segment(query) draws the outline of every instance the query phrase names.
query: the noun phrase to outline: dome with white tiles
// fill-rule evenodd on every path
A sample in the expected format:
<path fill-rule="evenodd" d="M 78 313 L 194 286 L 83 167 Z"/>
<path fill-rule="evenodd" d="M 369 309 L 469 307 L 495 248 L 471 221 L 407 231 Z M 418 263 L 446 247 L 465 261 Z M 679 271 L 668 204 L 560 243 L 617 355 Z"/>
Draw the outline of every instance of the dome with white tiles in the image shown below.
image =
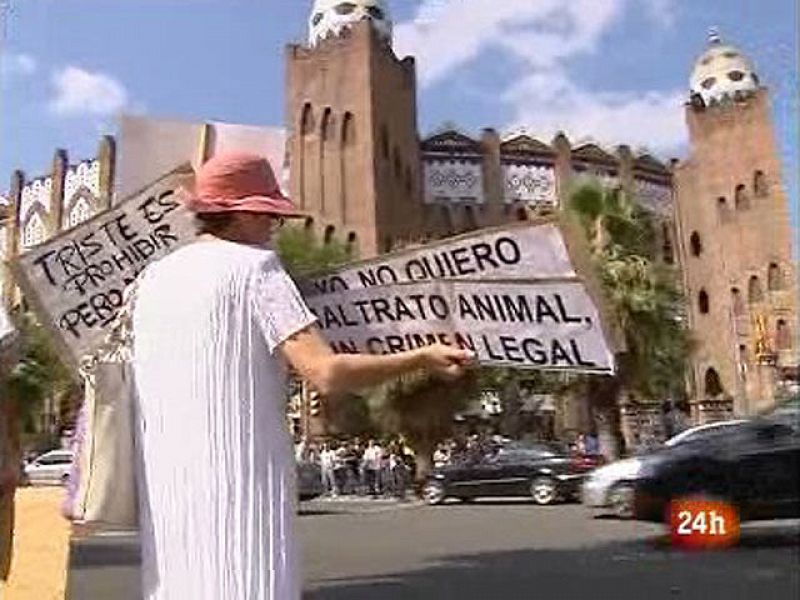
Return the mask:
<path fill-rule="evenodd" d="M 392 25 L 388 11 L 381 0 L 315 0 L 309 20 L 309 45 L 314 46 L 324 39 L 331 37 L 337 37 L 345 30 L 354 24 L 364 20 L 370 21 L 373 27 L 386 42 L 391 43 Z"/>
<path fill-rule="evenodd" d="M 697 60 L 691 75 L 690 84 L 691 94 L 701 96 L 706 105 L 711 104 L 727 99 L 736 99 L 748 96 L 759 89 L 759 80 L 751 62 L 739 49 L 732 45 L 723 43 L 718 33 L 713 29 L 709 35 L 709 43 L 707 48 Z"/>

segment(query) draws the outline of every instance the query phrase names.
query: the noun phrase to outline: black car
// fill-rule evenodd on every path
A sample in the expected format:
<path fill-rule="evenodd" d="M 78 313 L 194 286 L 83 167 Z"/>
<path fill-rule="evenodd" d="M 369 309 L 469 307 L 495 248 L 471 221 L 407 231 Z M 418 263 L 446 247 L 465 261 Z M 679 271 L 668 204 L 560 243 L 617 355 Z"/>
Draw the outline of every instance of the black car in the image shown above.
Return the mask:
<path fill-rule="evenodd" d="M 542 505 L 551 504 L 559 500 L 575 498 L 587 469 L 585 462 L 572 457 L 566 452 L 556 447 L 544 445 L 520 446 L 512 445 L 479 457 L 457 459 L 451 464 L 434 469 L 423 489 L 423 498 L 429 505 L 439 504 L 449 497 L 465 501 L 479 497 L 504 497 L 521 496 L 532 498 L 535 503 Z"/>
<path fill-rule="evenodd" d="M 775 417 L 767 419 L 755 419 L 741 426 L 667 449 L 653 455 L 643 467 L 635 486 L 634 507 L 635 518 L 648 521 L 666 521 L 671 500 L 694 497 L 729 502 L 737 508 L 741 520 L 753 520 L 800 517 L 800 427 L 796 419 Z"/>

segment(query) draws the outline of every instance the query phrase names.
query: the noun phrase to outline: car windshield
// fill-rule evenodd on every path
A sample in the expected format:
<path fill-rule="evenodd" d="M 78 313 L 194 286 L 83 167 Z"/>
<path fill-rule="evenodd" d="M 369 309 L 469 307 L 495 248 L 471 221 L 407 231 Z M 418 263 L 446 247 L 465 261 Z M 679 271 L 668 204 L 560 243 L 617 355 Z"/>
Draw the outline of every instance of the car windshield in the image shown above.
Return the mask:
<path fill-rule="evenodd" d="M 664 444 L 667 447 L 672 447 L 679 444 L 711 438 L 723 434 L 728 433 L 740 427 L 748 421 L 731 421 L 729 422 L 718 423 L 708 427 L 700 427 L 686 430 L 667 440 Z"/>

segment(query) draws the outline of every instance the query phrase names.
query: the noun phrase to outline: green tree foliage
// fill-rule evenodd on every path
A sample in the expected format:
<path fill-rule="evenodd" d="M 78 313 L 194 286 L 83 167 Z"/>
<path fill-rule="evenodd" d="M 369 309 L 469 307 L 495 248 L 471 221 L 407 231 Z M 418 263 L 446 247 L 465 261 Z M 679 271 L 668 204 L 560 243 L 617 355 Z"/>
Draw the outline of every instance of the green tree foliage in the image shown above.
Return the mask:
<path fill-rule="evenodd" d="M 75 393 L 76 383 L 53 346 L 48 333 L 30 314 L 22 315 L 19 324 L 20 331 L 19 340 L 19 360 L 12 366 L 0 385 L 2 388 L 0 396 L 16 403 L 21 427 L 23 433 L 32 433 L 35 429 L 35 424 L 41 415 L 45 399 L 50 397 L 60 399 Z"/>
<path fill-rule="evenodd" d="M 297 278 L 305 278 L 321 274 L 331 270 L 353 259 L 352 253 L 346 245 L 337 239 L 333 239 L 326 243 L 321 243 L 311 231 L 301 226 L 293 225 L 287 225 L 280 229 L 275 241 L 275 248 L 291 275 Z"/>
<path fill-rule="evenodd" d="M 655 216 L 619 190 L 609 191 L 593 185 L 587 185 L 575 190 L 568 207 L 580 218 L 590 242 L 595 265 L 607 298 L 624 334 L 628 352 L 620 358 L 618 380 L 606 386 L 613 394 L 621 387 L 644 400 L 656 401 L 681 395 L 692 344 L 683 320 L 684 299 L 677 285 L 677 275 L 674 269 L 656 259 Z"/>

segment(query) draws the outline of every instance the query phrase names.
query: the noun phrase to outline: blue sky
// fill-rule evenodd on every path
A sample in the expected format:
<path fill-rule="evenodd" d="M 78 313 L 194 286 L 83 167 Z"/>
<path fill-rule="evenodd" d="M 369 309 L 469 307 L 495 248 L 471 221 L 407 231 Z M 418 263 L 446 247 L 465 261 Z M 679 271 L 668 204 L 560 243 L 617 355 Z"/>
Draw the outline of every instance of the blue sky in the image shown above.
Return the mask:
<path fill-rule="evenodd" d="M 574 141 L 585 138 L 650 148 L 663 157 L 686 155 L 682 108 L 694 59 L 705 47 L 708 26 L 717 25 L 724 39 L 738 45 L 754 62 L 762 80 L 771 89 L 777 137 L 784 162 L 784 176 L 797 225 L 798 123 L 797 4 L 796 0 L 470 0 L 388 0 L 395 27 L 395 47 L 399 54 L 414 53 L 418 63 L 420 129 L 424 134 L 449 121 L 471 132 L 490 125 L 505 133 L 522 127 L 546 139 L 563 128 Z M 121 110 L 176 118 L 274 125 L 283 124 L 283 45 L 304 39 L 311 0 L 12 0 L 0 75 L 0 192 L 6 188 L 11 169 L 21 167 L 32 177 L 46 172 L 56 146 L 66 148 L 73 160 L 93 156 L 100 133 L 114 132 L 116 116 Z"/>

